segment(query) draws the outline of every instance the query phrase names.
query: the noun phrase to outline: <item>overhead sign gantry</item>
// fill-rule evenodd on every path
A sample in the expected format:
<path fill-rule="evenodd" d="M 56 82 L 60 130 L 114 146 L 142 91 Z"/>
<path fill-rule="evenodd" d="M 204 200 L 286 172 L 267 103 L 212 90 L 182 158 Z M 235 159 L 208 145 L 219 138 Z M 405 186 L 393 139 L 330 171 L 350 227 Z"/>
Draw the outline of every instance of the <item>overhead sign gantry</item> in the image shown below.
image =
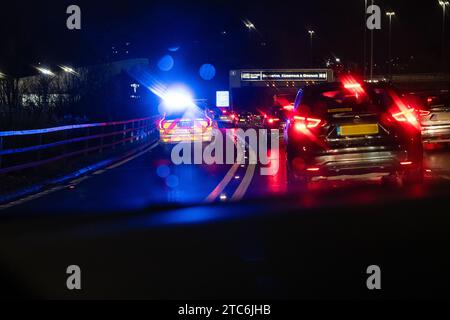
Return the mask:
<path fill-rule="evenodd" d="M 301 87 L 307 83 L 326 82 L 330 82 L 334 80 L 332 69 L 271 69 L 259 70 L 253 69 L 251 70 L 230 70 L 230 89 L 250 86 L 265 87 Z"/>

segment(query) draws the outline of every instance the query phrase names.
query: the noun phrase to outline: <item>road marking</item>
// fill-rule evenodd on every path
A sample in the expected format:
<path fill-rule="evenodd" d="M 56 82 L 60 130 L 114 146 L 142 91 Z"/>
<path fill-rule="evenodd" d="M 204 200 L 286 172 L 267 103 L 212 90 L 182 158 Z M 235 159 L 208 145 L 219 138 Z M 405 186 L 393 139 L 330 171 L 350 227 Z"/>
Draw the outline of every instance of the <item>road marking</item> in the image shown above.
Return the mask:
<path fill-rule="evenodd" d="M 205 202 L 213 202 L 223 191 L 228 185 L 235 175 L 239 167 L 239 163 L 235 163 L 230 169 L 222 180 L 216 187 L 208 196 L 205 200 Z"/>
<path fill-rule="evenodd" d="M 440 177 L 446 180 L 450 180 L 450 176 L 446 175 L 440 175 Z"/>
<path fill-rule="evenodd" d="M 252 164 L 247 167 L 247 169 L 246 173 L 242 181 L 236 190 L 233 196 L 232 195 L 232 200 L 235 201 L 241 200 L 244 196 L 254 176 L 256 165 Z"/>
<path fill-rule="evenodd" d="M 255 171 L 256 167 L 256 164 L 250 164 L 248 166 L 244 177 L 236 190 L 231 199 L 233 201 L 237 201 L 242 199 L 247 191 L 254 176 Z M 254 158 L 254 159 L 258 158 L 256 156 L 256 151 L 252 149 L 250 145 L 249 144 L 249 148 L 248 152 L 243 153 L 246 154 L 250 154 L 250 159 Z M 242 140 L 238 135 L 238 137 L 244 145 L 247 145 L 245 141 L 246 140 Z M 245 156 L 245 159 L 248 159 L 248 156 Z M 244 146 L 244 150 L 245 152 L 245 148 Z"/>
<path fill-rule="evenodd" d="M 68 185 L 74 186 L 79 184 L 84 181 L 93 177 L 93 175 L 98 175 L 103 173 L 109 170 L 120 166 L 135 159 L 136 158 L 150 151 L 156 147 L 160 143 L 155 143 L 146 149 L 133 156 L 130 157 L 116 164 L 110 166 L 105 169 L 98 170 L 91 174 L 86 176 L 80 177 L 67 183 L 63 185 L 54 187 L 32 195 L 26 197 L 0 206 L 0 211 L 6 209 L 40 198 L 60 190 L 66 189 Z"/>

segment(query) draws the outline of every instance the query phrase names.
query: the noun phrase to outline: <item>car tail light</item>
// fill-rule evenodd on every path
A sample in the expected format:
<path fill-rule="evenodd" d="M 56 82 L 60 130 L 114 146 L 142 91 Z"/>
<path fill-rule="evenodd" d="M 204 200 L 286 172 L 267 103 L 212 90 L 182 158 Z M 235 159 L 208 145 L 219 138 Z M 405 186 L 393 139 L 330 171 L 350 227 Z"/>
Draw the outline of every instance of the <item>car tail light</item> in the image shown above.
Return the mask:
<path fill-rule="evenodd" d="M 392 115 L 394 119 L 400 122 L 404 122 L 415 123 L 418 121 L 416 115 L 416 110 L 411 108 L 403 111 L 398 112 L 393 114 Z"/>
<path fill-rule="evenodd" d="M 419 110 L 421 109 L 417 110 L 417 111 L 421 117 L 425 117 L 429 115 L 430 115 L 431 112 L 426 110 Z"/>
<path fill-rule="evenodd" d="M 356 89 L 354 90 L 359 89 L 357 90 L 362 89 L 362 87 L 360 83 L 345 83 L 344 86 L 344 88 L 349 89 Z"/>
<path fill-rule="evenodd" d="M 281 120 L 278 118 L 269 118 L 268 122 L 271 124 L 273 124 L 274 122 L 278 122 Z"/>
<path fill-rule="evenodd" d="M 320 171 L 320 168 L 316 167 L 312 167 L 305 169 L 310 172 L 316 172 Z"/>
<path fill-rule="evenodd" d="M 283 109 L 287 111 L 293 111 L 294 109 L 294 105 L 292 104 L 287 105 L 283 106 Z"/>
<path fill-rule="evenodd" d="M 404 161 L 399 163 L 403 166 L 413 165 L 412 164 L 414 163 L 411 161 Z"/>
<path fill-rule="evenodd" d="M 314 118 L 304 117 L 296 116 L 293 118 L 294 122 L 294 128 L 299 131 L 302 131 L 306 129 L 310 129 L 318 127 L 322 120 Z"/>

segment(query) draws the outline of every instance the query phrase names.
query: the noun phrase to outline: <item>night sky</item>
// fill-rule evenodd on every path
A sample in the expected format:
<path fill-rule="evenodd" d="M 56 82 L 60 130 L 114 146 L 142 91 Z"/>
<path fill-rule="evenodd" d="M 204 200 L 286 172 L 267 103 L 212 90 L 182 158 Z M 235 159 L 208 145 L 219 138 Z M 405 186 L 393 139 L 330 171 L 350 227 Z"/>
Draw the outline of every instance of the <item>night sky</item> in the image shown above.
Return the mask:
<path fill-rule="evenodd" d="M 339 57 L 346 63 L 362 63 L 364 0 L 332 1 L 310 0 L 298 0 L 294 2 L 230 1 L 140 1 L 136 0 L 118 1 L 47 1 L 13 1 L 3 0 L 1 4 L 0 34 L 1 38 L 0 61 L 0 71 L 7 73 L 33 74 L 32 66 L 40 62 L 45 65 L 69 64 L 75 66 L 96 64 L 123 58 L 145 57 L 155 62 L 172 47 L 181 48 L 174 54 L 177 62 L 187 69 L 206 62 L 214 64 L 223 76 L 231 68 L 264 67 L 268 68 L 307 67 L 309 60 L 309 37 L 306 30 L 313 28 L 317 36 L 314 40 L 314 54 L 317 65 L 333 55 Z M 398 0 L 374 1 L 384 10 L 395 10 L 397 15 L 393 23 L 393 55 L 405 61 L 414 56 L 412 71 L 435 71 L 441 48 L 442 10 L 437 0 L 420 0 L 416 1 Z M 383 11 L 383 29 L 375 34 L 376 63 L 381 64 L 387 59 L 388 21 Z M 66 27 L 66 7 L 71 4 L 78 4 L 82 10 L 82 31 L 69 31 Z M 250 33 L 244 26 L 243 19 L 248 19 L 255 24 L 257 31 Z M 118 48 L 119 54 L 113 54 L 112 46 Z M 125 48 L 126 42 L 131 44 Z"/>

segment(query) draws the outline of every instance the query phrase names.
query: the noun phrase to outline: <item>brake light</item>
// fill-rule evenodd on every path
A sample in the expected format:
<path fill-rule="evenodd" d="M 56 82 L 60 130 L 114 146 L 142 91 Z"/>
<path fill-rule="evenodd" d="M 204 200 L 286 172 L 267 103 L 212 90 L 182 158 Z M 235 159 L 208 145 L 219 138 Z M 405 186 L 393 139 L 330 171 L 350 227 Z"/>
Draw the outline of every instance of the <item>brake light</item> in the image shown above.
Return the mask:
<path fill-rule="evenodd" d="M 283 107 L 284 110 L 289 111 L 293 111 L 294 109 L 294 105 L 292 104 L 288 105 L 287 105 Z"/>
<path fill-rule="evenodd" d="M 360 96 L 365 94 L 365 92 L 361 83 L 356 80 L 353 76 L 350 75 L 340 76 L 340 80 L 343 85 L 343 87 L 352 93 L 358 98 Z"/>
<path fill-rule="evenodd" d="M 320 171 L 320 168 L 316 167 L 312 167 L 305 169 L 310 172 L 316 172 Z"/>
<path fill-rule="evenodd" d="M 313 118 L 296 116 L 293 118 L 294 122 L 294 126 L 296 130 L 301 131 L 305 130 L 306 129 L 310 129 L 318 127 L 322 120 Z"/>
<path fill-rule="evenodd" d="M 403 166 L 411 165 L 414 163 L 411 161 L 403 161 L 405 162 L 401 162 L 399 163 Z"/>
<path fill-rule="evenodd" d="M 417 110 L 419 114 L 421 117 L 425 117 L 429 115 L 430 115 L 431 112 L 426 110 Z"/>
<path fill-rule="evenodd" d="M 362 89 L 362 87 L 360 83 L 346 83 L 345 85 L 344 83 L 344 88 L 349 89 Z"/>
<path fill-rule="evenodd" d="M 415 113 L 416 112 L 415 109 L 414 109 L 410 108 L 412 109 L 407 109 L 404 111 L 399 112 L 392 115 L 394 119 L 400 122 L 404 122 L 415 123 L 418 121 Z"/>
<path fill-rule="evenodd" d="M 281 120 L 278 118 L 269 118 L 268 122 L 271 124 L 275 122 L 277 122 Z"/>

